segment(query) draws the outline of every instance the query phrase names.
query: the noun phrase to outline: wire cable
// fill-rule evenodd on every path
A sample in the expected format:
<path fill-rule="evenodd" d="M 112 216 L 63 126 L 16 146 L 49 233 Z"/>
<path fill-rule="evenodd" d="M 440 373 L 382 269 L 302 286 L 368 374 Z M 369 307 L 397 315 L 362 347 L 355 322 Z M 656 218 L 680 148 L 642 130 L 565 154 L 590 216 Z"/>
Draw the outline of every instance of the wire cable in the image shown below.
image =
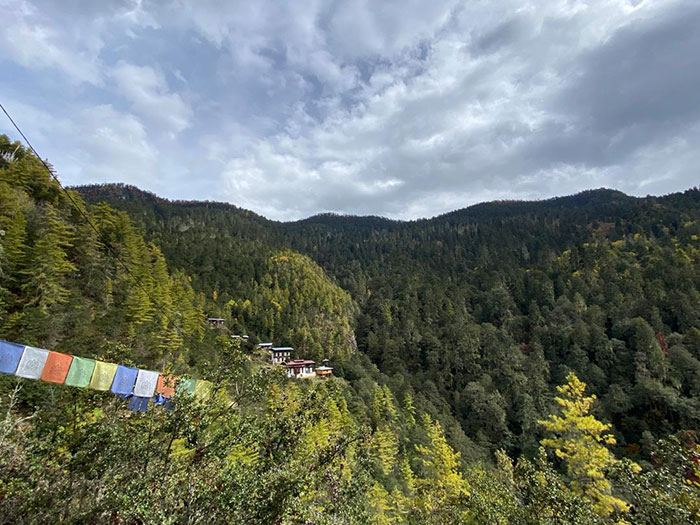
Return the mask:
<path fill-rule="evenodd" d="M 70 193 L 63 186 L 51 167 L 46 163 L 14 120 L 3 105 L 0 102 L 0 108 L 9 120 L 33 153 L 39 160 L 50 175 L 55 181 L 68 198 L 75 208 L 95 232 L 100 236 L 101 232 L 92 222 L 89 217 L 78 204 Z M 137 285 L 146 295 L 156 308 L 172 325 L 180 337 L 185 336 L 180 328 L 166 312 L 164 308 L 156 301 L 147 289 L 143 285 L 141 281 L 115 251 L 108 244 L 103 243 L 111 255 L 120 263 L 122 267 L 131 277 Z M 202 319 L 202 323 L 206 325 Z"/>

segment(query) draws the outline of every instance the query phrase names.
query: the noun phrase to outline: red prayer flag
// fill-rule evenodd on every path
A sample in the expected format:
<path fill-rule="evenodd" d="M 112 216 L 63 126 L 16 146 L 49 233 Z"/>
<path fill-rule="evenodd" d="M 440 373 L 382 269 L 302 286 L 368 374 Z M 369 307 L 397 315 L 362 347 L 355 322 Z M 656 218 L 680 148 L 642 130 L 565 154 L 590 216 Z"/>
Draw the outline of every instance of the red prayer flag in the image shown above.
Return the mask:
<path fill-rule="evenodd" d="M 178 377 L 178 376 L 169 375 L 167 376 L 159 375 L 159 376 L 155 392 L 162 395 L 166 397 L 172 397 L 175 393 L 175 387 Z"/>
<path fill-rule="evenodd" d="M 70 368 L 73 356 L 71 355 L 50 351 L 48 356 L 40 378 L 43 381 L 54 383 L 63 384 Z"/>

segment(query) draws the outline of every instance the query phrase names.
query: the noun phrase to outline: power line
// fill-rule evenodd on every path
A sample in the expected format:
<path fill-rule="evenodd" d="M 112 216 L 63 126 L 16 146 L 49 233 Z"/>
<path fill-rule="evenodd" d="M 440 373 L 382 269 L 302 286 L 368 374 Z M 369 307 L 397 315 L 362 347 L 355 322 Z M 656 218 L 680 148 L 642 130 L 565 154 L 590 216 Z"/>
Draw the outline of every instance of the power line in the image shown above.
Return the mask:
<path fill-rule="evenodd" d="M 43 160 L 29 140 L 2 104 L 0 102 L 0 107 L 19 134 L 50 175 L 55 181 L 71 202 L 75 208 L 95 232 L 100 236 L 101 232 L 92 222 L 89 217 L 78 204 L 70 193 L 65 189 L 56 175 L 49 165 Z M 134 281 L 148 297 L 154 305 L 168 320 L 181 337 L 184 335 L 180 329 L 170 316 L 166 313 L 164 308 L 158 303 L 143 285 L 140 280 L 131 270 L 128 266 L 112 248 L 108 243 L 103 243 L 110 253 L 121 265 L 124 270 L 131 276 Z"/>

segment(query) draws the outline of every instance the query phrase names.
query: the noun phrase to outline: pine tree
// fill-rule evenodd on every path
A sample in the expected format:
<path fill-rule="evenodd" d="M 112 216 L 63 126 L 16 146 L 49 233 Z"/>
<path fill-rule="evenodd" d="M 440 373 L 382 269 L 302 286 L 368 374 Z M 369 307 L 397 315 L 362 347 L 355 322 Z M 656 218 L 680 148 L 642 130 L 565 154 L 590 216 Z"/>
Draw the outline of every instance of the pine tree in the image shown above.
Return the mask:
<path fill-rule="evenodd" d="M 2 270 L 0 278 L 9 281 L 13 280 L 14 275 L 21 267 L 26 252 L 26 231 L 27 225 L 26 212 L 33 207 L 25 193 L 10 186 L 4 182 L 0 182 L 0 228 L 4 233 L 1 240 L 3 252 L 0 256 L 0 266 Z"/>
<path fill-rule="evenodd" d="M 605 517 L 616 511 L 627 511 L 629 507 L 626 502 L 612 495 L 611 483 L 606 479 L 606 472 L 618 462 L 605 445 L 613 445 L 617 442 L 612 434 L 606 433 L 612 426 L 599 421 L 589 412 L 597 396 L 583 397 L 586 386 L 575 374 L 571 373 L 567 377 L 567 384 L 556 387 L 561 396 L 554 398 L 562 408 L 562 416 L 551 415 L 548 420 L 540 421 L 541 425 L 547 430 L 554 433 L 557 437 L 542 439 L 542 445 L 553 449 L 556 456 L 565 462 L 571 487 L 574 493 L 581 495 L 590 501 L 597 513 Z"/>
<path fill-rule="evenodd" d="M 389 525 L 395 521 L 391 516 L 391 507 L 390 496 L 386 490 L 376 481 L 371 488 L 367 496 L 373 511 L 373 515 L 371 523 L 375 525 Z"/>
<path fill-rule="evenodd" d="M 410 427 L 415 424 L 415 418 L 416 410 L 414 405 L 413 396 L 410 391 L 405 394 L 404 398 L 403 409 L 405 413 L 405 418 L 406 424 Z"/>
<path fill-rule="evenodd" d="M 382 424 L 374 432 L 371 439 L 371 449 L 374 457 L 376 457 L 382 470 L 385 474 L 389 474 L 394 467 L 399 450 L 399 444 L 397 434 L 386 424 Z"/>
<path fill-rule="evenodd" d="M 45 311 L 52 306 L 62 303 L 67 299 L 69 292 L 65 278 L 78 269 L 69 259 L 65 249 L 72 247 L 72 236 L 69 226 L 59 216 L 53 206 L 47 204 L 44 211 L 45 215 L 41 224 L 38 239 L 29 252 L 29 260 L 23 273 L 26 277 L 26 281 L 22 288 L 29 300 L 30 304 L 36 305 L 40 310 Z"/>
<path fill-rule="evenodd" d="M 423 424 L 427 433 L 428 445 L 417 445 L 418 460 L 423 472 L 415 481 L 416 492 L 415 505 L 421 513 L 426 515 L 445 513 L 449 515 L 459 508 L 459 504 L 463 498 L 469 495 L 469 486 L 459 470 L 460 454 L 454 451 L 446 441 L 440 422 L 434 421 L 426 414 L 423 418 Z"/>

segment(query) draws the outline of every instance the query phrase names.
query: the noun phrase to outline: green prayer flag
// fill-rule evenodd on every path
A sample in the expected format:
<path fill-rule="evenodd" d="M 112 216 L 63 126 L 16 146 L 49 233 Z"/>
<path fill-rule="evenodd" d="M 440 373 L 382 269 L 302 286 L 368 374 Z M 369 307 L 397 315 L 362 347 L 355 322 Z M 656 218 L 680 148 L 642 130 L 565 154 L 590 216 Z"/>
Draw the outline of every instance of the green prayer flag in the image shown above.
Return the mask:
<path fill-rule="evenodd" d="M 86 387 L 89 385 L 95 366 L 95 360 L 91 359 L 78 357 L 74 356 L 69 371 L 63 384 L 76 387 Z"/>
<path fill-rule="evenodd" d="M 190 394 L 194 394 L 196 383 L 197 381 L 194 379 L 184 378 L 180 378 L 177 383 L 176 388 L 176 392 L 180 393 L 182 392 L 186 392 Z"/>

